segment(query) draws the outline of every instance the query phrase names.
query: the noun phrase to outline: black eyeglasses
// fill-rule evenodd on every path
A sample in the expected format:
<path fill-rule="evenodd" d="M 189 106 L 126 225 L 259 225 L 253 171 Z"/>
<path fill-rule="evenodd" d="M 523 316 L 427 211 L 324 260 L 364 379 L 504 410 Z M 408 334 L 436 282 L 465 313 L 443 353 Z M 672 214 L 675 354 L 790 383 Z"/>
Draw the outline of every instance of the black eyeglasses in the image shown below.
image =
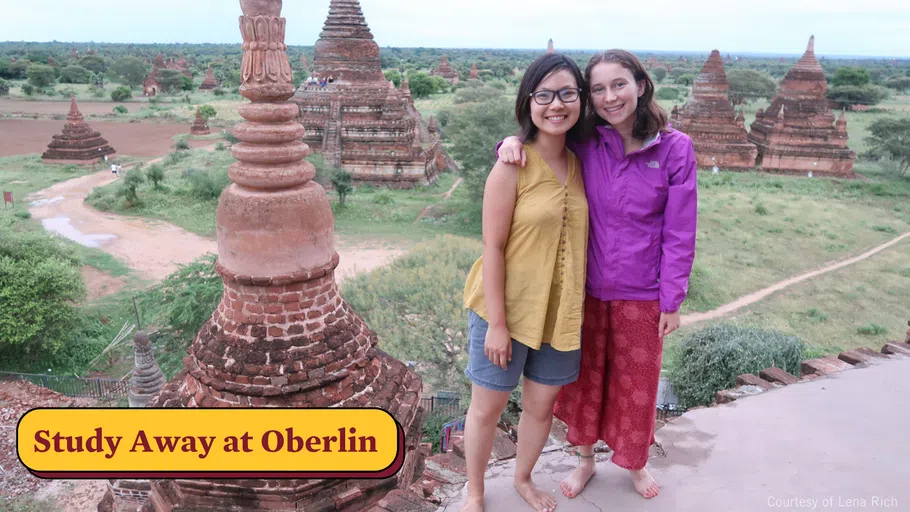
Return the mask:
<path fill-rule="evenodd" d="M 530 94 L 530 95 L 538 105 L 550 105 L 555 99 L 558 96 L 561 102 L 566 103 L 571 103 L 577 101 L 581 93 L 582 89 L 578 88 L 564 88 L 557 91 L 548 90 L 544 89 Z"/>

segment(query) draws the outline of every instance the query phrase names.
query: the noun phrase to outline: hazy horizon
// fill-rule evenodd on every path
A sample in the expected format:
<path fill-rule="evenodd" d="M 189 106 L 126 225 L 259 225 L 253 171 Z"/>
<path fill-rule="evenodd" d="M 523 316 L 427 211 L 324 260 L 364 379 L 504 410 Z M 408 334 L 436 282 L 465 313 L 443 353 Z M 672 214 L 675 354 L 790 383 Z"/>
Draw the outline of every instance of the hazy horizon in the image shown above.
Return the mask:
<path fill-rule="evenodd" d="M 439 2 L 402 2 L 398 0 L 361 0 L 362 9 L 376 41 L 381 47 L 410 48 L 531 50 L 545 47 L 548 39 L 553 38 L 557 50 L 582 51 L 622 47 L 632 51 L 705 54 L 716 48 L 723 54 L 791 56 L 803 53 L 810 35 L 816 35 L 816 53 L 821 56 L 910 58 L 910 3 L 899 5 L 887 0 L 867 0 L 858 4 L 850 0 L 769 0 L 759 3 L 732 4 L 718 0 L 693 0 L 683 5 L 671 0 L 651 0 L 646 11 L 636 2 L 609 5 L 601 0 L 569 0 L 560 4 L 538 0 L 502 0 L 495 2 L 463 0 L 456 5 Z M 153 4 L 125 4 L 114 0 L 98 0 L 74 8 L 72 0 L 46 0 L 5 6 L 0 17 L 0 33 L 9 42 L 73 42 L 77 44 L 238 44 L 240 40 L 237 19 L 240 14 L 239 2 L 159 0 Z M 283 16 L 288 19 L 287 44 L 310 47 L 316 42 L 328 12 L 329 0 L 284 3 Z"/>

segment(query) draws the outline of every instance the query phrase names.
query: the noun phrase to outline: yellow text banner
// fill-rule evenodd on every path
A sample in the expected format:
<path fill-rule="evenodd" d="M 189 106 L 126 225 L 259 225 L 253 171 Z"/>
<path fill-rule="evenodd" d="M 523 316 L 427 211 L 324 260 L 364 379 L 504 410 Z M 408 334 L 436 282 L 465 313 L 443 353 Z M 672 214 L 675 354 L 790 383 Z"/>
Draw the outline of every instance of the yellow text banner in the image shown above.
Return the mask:
<path fill-rule="evenodd" d="M 18 452 L 21 462 L 39 477 L 102 478 L 106 476 L 201 478 L 265 477 L 274 478 L 384 478 L 397 473 L 403 461 L 403 432 L 389 412 L 378 409 L 91 409 L 34 409 L 21 417 L 18 428 Z"/>

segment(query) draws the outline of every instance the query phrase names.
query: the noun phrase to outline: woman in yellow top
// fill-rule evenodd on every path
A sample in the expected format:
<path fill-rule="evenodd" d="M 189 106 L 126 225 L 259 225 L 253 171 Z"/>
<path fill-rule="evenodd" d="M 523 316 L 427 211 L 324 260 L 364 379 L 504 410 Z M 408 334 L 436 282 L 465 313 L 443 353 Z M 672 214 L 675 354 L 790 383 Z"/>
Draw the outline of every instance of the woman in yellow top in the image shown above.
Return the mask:
<path fill-rule="evenodd" d="M 561 387 L 577 380 L 580 364 L 580 343 L 588 232 L 588 209 L 579 160 L 566 147 L 566 140 L 579 140 L 582 128 L 581 115 L 587 107 L 587 94 L 582 93 L 583 76 L 574 61 L 560 54 L 547 54 L 537 59 L 525 72 L 516 100 L 516 115 L 529 157 L 528 165 L 519 171 L 516 165 L 497 162 L 487 179 L 483 203 L 483 254 L 468 275 L 464 296 L 465 306 L 470 309 L 468 335 L 469 366 L 465 372 L 472 382 L 472 399 L 467 416 L 464 441 L 468 475 L 468 497 L 463 512 L 483 511 L 484 487 L 483 477 L 492 448 L 494 431 L 510 395 L 524 374 L 518 448 L 514 484 L 521 495 L 537 512 L 551 511 L 555 506 L 555 498 L 534 486 L 530 476 L 550 431 L 554 401 Z"/>

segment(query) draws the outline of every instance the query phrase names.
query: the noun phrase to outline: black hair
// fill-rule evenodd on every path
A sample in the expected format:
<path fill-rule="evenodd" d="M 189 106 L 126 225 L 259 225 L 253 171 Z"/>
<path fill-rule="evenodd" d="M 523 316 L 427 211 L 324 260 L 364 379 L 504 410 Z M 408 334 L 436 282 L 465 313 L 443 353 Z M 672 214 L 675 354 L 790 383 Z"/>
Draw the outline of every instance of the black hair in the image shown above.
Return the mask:
<path fill-rule="evenodd" d="M 523 141 L 528 142 L 533 141 L 539 130 L 534 124 L 531 117 L 531 95 L 542 81 L 552 74 L 562 70 L 568 70 L 574 75 L 578 88 L 582 89 L 577 101 L 581 102 L 579 121 L 566 133 L 567 140 L 578 141 L 583 137 L 585 128 L 584 117 L 588 103 L 588 93 L 584 90 L 585 84 L 584 77 L 578 65 L 571 58 L 559 53 L 550 53 L 538 57 L 526 70 L 519 87 L 515 110 L 516 119 L 520 128 L 520 136 Z"/>

